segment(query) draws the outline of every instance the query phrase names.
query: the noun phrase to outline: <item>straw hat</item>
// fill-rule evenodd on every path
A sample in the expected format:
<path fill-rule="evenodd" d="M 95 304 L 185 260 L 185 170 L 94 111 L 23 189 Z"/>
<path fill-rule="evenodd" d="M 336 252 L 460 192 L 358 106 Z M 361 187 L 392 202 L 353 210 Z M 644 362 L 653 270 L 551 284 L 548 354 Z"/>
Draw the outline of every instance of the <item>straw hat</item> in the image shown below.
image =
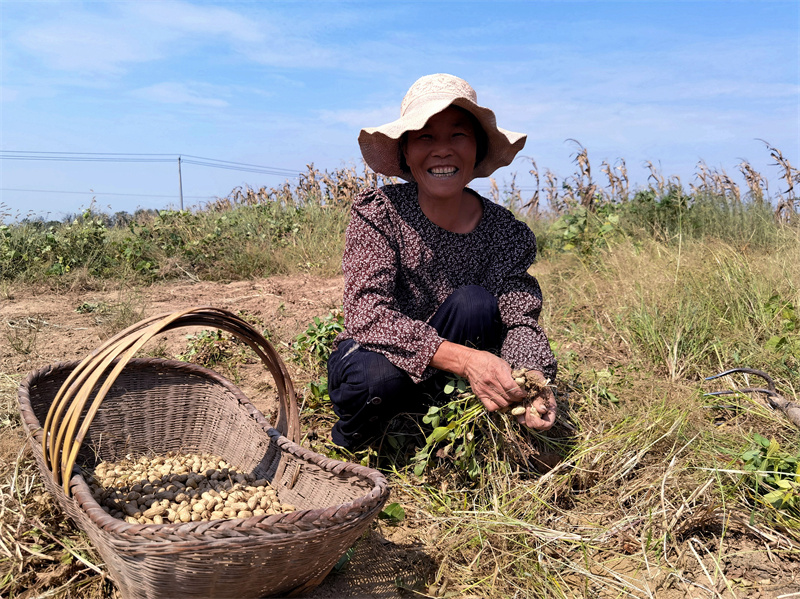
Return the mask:
<path fill-rule="evenodd" d="M 414 181 L 412 173 L 403 170 L 400 163 L 399 140 L 405 132 L 422 129 L 431 117 L 452 105 L 463 108 L 475 116 L 489 138 L 487 155 L 475 166 L 473 177 L 487 177 L 499 168 L 510 164 L 516 155 L 525 145 L 526 135 L 498 128 L 493 110 L 478 105 L 476 92 L 465 80 L 448 74 L 435 74 L 422 77 L 413 84 L 402 101 L 400 118 L 383 126 L 361 129 L 358 140 L 364 160 L 375 171 L 387 176 L 396 176 L 408 181 Z"/>

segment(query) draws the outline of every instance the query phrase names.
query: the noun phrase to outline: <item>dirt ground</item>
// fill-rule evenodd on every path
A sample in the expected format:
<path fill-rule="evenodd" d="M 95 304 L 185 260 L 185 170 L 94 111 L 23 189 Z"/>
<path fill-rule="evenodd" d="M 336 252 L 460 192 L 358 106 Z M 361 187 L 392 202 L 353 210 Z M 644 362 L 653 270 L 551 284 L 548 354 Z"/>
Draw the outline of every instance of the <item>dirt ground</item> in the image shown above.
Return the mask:
<path fill-rule="evenodd" d="M 343 278 L 327 279 L 303 276 L 294 276 L 228 283 L 196 282 L 175 282 L 138 289 L 99 288 L 86 291 L 85 287 L 53 291 L 9 287 L 0 296 L 0 323 L 4 337 L 0 339 L 0 376 L 3 393 L 11 393 L 28 372 L 52 363 L 83 358 L 119 327 L 149 316 L 191 307 L 211 305 L 237 312 L 242 311 L 268 329 L 270 340 L 283 356 L 298 390 L 302 389 L 312 375 L 288 359 L 290 342 L 317 316 L 322 317 L 341 305 Z M 390 528 L 378 523 L 358 544 L 349 564 L 339 573 L 332 574 L 308 596 L 317 599 L 343 598 L 392 599 L 411 596 L 398 589 L 398 583 L 422 589 L 436 564 L 420 538 L 415 537 L 413 527 Z M 725 561 L 728 578 L 736 584 L 736 594 L 729 594 L 723 585 L 709 595 L 679 584 L 661 586 L 662 592 L 641 595 L 670 598 L 711 597 L 800 598 L 800 575 L 795 569 L 800 559 L 776 559 L 741 523 L 741 534 L 728 536 Z M 276 408 L 273 398 L 263 392 L 264 377 L 270 376 L 257 364 L 245 364 L 238 385 L 271 422 Z M 0 462 L 13 463 L 23 443 L 21 427 L 0 428 Z M 195 331 L 183 329 L 154 340 L 163 355 L 171 357 L 186 351 L 186 335 Z M 689 552 L 680 567 L 686 578 L 701 581 L 705 575 Z M 625 576 L 623 563 L 611 568 Z M 707 567 L 713 569 L 714 556 L 709 554 Z M 642 572 L 630 572 L 631 577 L 642 577 Z M 648 572 L 647 579 L 660 575 Z M 575 580 L 578 589 L 583 582 Z"/>
<path fill-rule="evenodd" d="M 62 290 L 8 289 L 0 303 L 0 322 L 5 337 L 0 341 L 0 369 L 6 384 L 4 391 L 15 392 L 15 386 L 27 373 L 52 363 L 81 359 L 98 346 L 125 321 L 136 322 L 142 317 L 198 306 L 212 306 L 246 314 L 248 318 L 264 324 L 272 343 L 281 354 L 299 392 L 311 376 L 288 358 L 288 345 L 317 316 L 322 317 L 341 305 L 343 282 L 341 277 L 330 279 L 301 276 L 292 276 L 230 283 L 184 282 L 156 285 L 143 290 L 131 289 Z M 400 578 L 410 584 L 422 584 L 433 561 L 408 538 L 396 542 L 389 538 L 398 532 L 375 525 L 376 529 L 360 541 L 349 563 L 338 573 L 332 574 L 315 590 L 306 596 L 318 599 L 343 598 L 393 599 L 400 596 L 395 581 Z M 249 399 L 272 421 L 277 408 L 273 397 L 258 391 L 269 373 L 256 363 L 241 366 L 238 385 Z M 167 334 L 151 342 L 163 354 L 171 358 L 187 350 L 187 336 L 198 329 L 182 329 Z M 13 463 L 23 443 L 22 429 L 18 427 L 0 433 L 0 461 Z"/>

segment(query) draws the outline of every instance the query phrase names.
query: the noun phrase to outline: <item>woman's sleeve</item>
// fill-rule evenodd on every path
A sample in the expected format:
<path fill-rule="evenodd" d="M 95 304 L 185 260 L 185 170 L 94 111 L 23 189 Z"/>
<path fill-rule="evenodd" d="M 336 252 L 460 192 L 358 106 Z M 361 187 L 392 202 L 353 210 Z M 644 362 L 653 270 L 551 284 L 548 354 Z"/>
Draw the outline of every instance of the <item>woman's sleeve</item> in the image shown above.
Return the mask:
<path fill-rule="evenodd" d="M 498 240 L 501 259 L 497 261 L 498 266 L 496 291 L 501 317 L 507 331 L 501 350 L 501 356 L 515 368 L 539 369 L 547 377 L 554 381 L 557 373 L 557 363 L 546 335 L 538 321 L 542 306 L 542 292 L 537 280 L 527 271 L 536 258 L 536 238 L 528 226 L 519 221 L 514 221 L 510 228 L 513 234 L 503 236 L 502 241 Z"/>
<path fill-rule="evenodd" d="M 371 189 L 363 191 L 354 201 L 350 223 L 347 228 L 345 249 L 343 257 L 345 326 L 350 336 L 365 349 L 383 354 L 396 366 L 407 372 L 416 383 L 424 379 L 426 368 L 442 341 L 435 329 L 426 323 L 409 317 L 397 310 L 394 296 L 398 270 L 403 262 L 400 248 L 401 225 L 386 196 L 378 190 Z"/>

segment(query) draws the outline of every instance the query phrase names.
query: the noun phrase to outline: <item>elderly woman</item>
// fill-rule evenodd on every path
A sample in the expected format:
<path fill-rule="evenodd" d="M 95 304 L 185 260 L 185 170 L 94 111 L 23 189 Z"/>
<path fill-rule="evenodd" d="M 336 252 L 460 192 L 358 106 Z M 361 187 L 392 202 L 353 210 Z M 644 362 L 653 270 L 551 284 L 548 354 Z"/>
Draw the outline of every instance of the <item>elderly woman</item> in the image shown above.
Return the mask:
<path fill-rule="evenodd" d="M 328 362 L 329 391 L 338 420 L 331 435 L 337 445 L 354 450 L 382 433 L 395 414 L 424 412 L 452 374 L 466 378 L 487 411 L 502 409 L 525 399 L 525 392 L 513 381 L 512 368 L 536 369 L 543 379 L 555 379 L 557 364 L 538 320 L 543 298 L 537 280 L 526 272 L 536 258 L 536 240 L 531 230 L 508 211 L 466 187 L 473 178 L 490 176 L 497 168 L 508 165 L 525 144 L 526 136 L 498 128 L 493 111 L 477 104 L 476 93 L 466 81 L 451 75 L 435 74 L 416 80 L 402 101 L 400 119 L 383 126 L 361 130 L 359 142 L 365 162 L 378 173 L 409 182 L 362 191 L 353 203 L 343 259 L 345 327 Z M 523 425 L 540 430 L 550 429 L 556 418 L 556 401 L 549 388 L 518 419 Z"/>

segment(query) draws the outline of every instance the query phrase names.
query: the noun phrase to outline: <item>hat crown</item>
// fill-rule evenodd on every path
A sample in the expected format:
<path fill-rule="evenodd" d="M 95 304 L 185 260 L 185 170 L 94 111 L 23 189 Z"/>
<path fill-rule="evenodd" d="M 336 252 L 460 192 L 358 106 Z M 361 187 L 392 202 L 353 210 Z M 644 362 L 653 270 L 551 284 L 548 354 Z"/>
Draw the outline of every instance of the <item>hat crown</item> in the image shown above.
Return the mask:
<path fill-rule="evenodd" d="M 473 88 L 465 80 L 452 75 L 440 73 L 421 77 L 413 84 L 405 96 L 401 104 L 401 116 L 405 115 L 415 105 L 419 105 L 431 100 L 465 98 L 477 105 L 477 95 Z"/>

